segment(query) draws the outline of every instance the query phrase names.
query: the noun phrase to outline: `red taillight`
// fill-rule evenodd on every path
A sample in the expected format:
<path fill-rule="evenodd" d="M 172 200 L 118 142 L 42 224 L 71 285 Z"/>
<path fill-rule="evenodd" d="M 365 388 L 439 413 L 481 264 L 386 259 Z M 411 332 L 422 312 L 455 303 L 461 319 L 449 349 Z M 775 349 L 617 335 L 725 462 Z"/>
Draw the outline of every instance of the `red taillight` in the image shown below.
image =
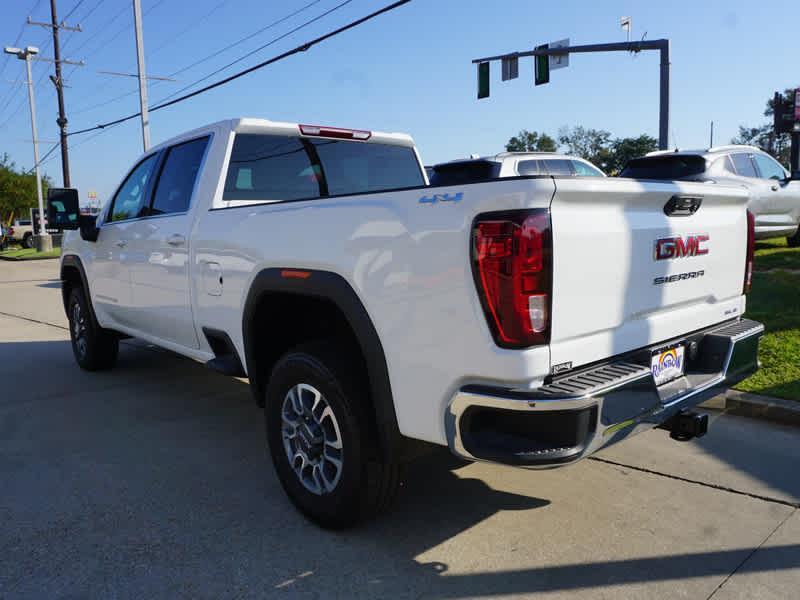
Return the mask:
<path fill-rule="evenodd" d="M 364 141 L 368 140 L 371 136 L 371 132 L 363 130 L 356 130 L 322 126 L 310 125 L 299 125 L 300 132 L 304 135 L 309 136 L 315 136 L 342 139 L 350 139 Z"/>
<path fill-rule="evenodd" d="M 550 314 L 552 287 L 552 242 L 549 209 L 544 209 L 483 214 L 476 219 L 473 231 L 473 265 L 476 282 L 486 316 L 497 344 L 502 347 L 519 348 L 548 343 L 550 338 Z"/>
<path fill-rule="evenodd" d="M 11 226 L 8 230 L 8 234 L 9 236 L 13 236 L 14 234 L 14 228 L 12 227 Z"/>
<path fill-rule="evenodd" d="M 746 294 L 751 291 L 754 260 L 755 242 L 755 217 L 748 209 L 747 214 L 747 247 L 745 273 L 743 289 L 743 293 Z"/>

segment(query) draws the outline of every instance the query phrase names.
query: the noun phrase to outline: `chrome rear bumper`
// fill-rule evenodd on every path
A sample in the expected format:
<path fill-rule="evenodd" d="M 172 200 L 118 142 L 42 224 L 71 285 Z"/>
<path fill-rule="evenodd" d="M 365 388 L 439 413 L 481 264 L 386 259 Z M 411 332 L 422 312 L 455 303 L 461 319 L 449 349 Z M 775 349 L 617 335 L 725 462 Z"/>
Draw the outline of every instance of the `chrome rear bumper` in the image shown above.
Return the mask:
<path fill-rule="evenodd" d="M 451 451 L 464 459 L 496 462 L 534 468 L 546 468 L 569 464 L 593 453 L 602 447 L 663 423 L 681 410 L 695 406 L 755 372 L 758 367 L 758 345 L 765 328 L 762 324 L 745 319 L 712 328 L 585 369 L 566 374 L 533 391 L 483 386 L 468 386 L 455 393 L 446 415 L 446 433 Z M 655 385 L 647 358 L 653 349 L 668 346 L 675 342 L 684 342 L 695 351 L 687 353 L 686 374 L 659 387 Z"/>

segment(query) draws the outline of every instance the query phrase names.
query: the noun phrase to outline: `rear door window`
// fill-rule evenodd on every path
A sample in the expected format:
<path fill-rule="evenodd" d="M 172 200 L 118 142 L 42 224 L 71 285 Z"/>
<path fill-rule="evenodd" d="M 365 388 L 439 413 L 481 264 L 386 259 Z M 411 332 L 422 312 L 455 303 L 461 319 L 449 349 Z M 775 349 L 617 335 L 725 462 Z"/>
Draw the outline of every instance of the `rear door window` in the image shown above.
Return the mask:
<path fill-rule="evenodd" d="M 736 153 L 731 155 L 731 158 L 737 174 L 744 177 L 757 178 L 758 176 L 754 165 L 750 155 L 746 153 Z"/>
<path fill-rule="evenodd" d="M 587 176 L 602 177 L 604 176 L 603 172 L 596 168 L 582 161 L 576 160 L 572 160 L 571 163 L 576 175 L 581 176 Z"/>
<path fill-rule="evenodd" d="M 776 161 L 767 155 L 761 154 L 754 154 L 753 156 L 758 168 L 761 178 L 765 179 L 782 180 L 786 178 L 786 174 L 782 166 Z"/>
<path fill-rule="evenodd" d="M 150 210 L 150 214 L 156 215 L 186 212 L 189 208 L 192 194 L 208 141 L 208 136 L 172 147 L 168 150 L 156 186 Z"/>
<path fill-rule="evenodd" d="M 548 160 L 543 160 L 542 162 L 547 171 L 548 174 L 556 176 L 571 176 L 575 175 L 572 165 L 572 161 L 565 159 L 550 159 Z"/>

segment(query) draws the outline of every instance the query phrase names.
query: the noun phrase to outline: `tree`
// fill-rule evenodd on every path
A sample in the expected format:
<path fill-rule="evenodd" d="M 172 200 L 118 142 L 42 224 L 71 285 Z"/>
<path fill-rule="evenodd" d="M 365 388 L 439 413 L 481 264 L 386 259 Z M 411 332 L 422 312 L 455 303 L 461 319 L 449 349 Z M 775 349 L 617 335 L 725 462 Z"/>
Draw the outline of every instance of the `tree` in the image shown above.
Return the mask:
<path fill-rule="evenodd" d="M 774 134 L 772 121 L 756 127 L 739 126 L 739 135 L 730 141 L 734 144 L 743 144 L 756 146 L 769 153 L 785 166 L 789 167 L 790 155 L 791 133 Z M 769 98 L 766 103 L 766 107 L 763 113 L 765 117 L 772 117 L 774 113 L 774 98 Z M 792 101 L 795 93 L 795 89 L 786 89 L 783 94 L 786 101 Z"/>
<path fill-rule="evenodd" d="M 518 135 L 511 138 L 506 145 L 506 150 L 510 152 L 555 152 L 557 149 L 556 141 L 550 136 L 545 133 L 541 133 L 534 131 L 521 130 Z"/>
<path fill-rule="evenodd" d="M 18 169 L 6 153 L 0 159 L 0 220 L 8 222 L 21 215 L 25 215 L 29 208 L 36 206 L 38 201 L 35 175 Z M 42 180 L 43 194 L 45 194 L 50 182 L 46 175 Z"/>
<path fill-rule="evenodd" d="M 571 127 L 563 127 L 559 130 L 558 141 L 566 148 L 566 153 L 581 157 L 606 170 L 611 159 L 611 132 L 580 126 Z"/>
<path fill-rule="evenodd" d="M 629 160 L 643 156 L 648 153 L 658 149 L 658 143 L 656 139 L 646 134 L 643 134 L 637 137 L 615 138 L 611 144 L 610 159 L 606 167 L 606 172 L 610 174 L 615 174 L 622 170 Z"/>

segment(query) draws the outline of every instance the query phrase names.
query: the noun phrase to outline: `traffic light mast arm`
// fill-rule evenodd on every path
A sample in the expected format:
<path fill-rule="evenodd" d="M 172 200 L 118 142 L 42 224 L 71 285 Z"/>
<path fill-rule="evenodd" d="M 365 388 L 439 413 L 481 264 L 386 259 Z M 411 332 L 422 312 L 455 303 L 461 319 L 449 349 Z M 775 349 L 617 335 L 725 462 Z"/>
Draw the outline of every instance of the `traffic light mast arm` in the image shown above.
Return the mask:
<path fill-rule="evenodd" d="M 664 150 L 668 148 L 670 108 L 670 41 L 666 39 L 659 39 L 655 40 L 645 40 L 634 42 L 620 42 L 600 44 L 592 44 L 562 47 L 542 48 L 530 51 L 517 52 L 475 59 L 473 63 L 486 63 L 498 60 L 513 58 L 560 55 L 578 53 L 617 52 L 617 51 L 638 52 L 648 50 L 658 50 L 660 54 L 659 149 Z"/>
<path fill-rule="evenodd" d="M 636 42 L 625 42 L 581 45 L 575 46 L 551 48 L 536 50 L 510 53 L 476 59 L 471 63 L 479 63 L 500 60 L 506 58 L 520 58 L 525 57 L 559 55 L 574 53 L 587 53 L 620 51 L 635 52 L 647 50 L 660 50 L 669 49 L 669 40 L 665 39 L 660 39 L 656 40 L 647 40 Z"/>

